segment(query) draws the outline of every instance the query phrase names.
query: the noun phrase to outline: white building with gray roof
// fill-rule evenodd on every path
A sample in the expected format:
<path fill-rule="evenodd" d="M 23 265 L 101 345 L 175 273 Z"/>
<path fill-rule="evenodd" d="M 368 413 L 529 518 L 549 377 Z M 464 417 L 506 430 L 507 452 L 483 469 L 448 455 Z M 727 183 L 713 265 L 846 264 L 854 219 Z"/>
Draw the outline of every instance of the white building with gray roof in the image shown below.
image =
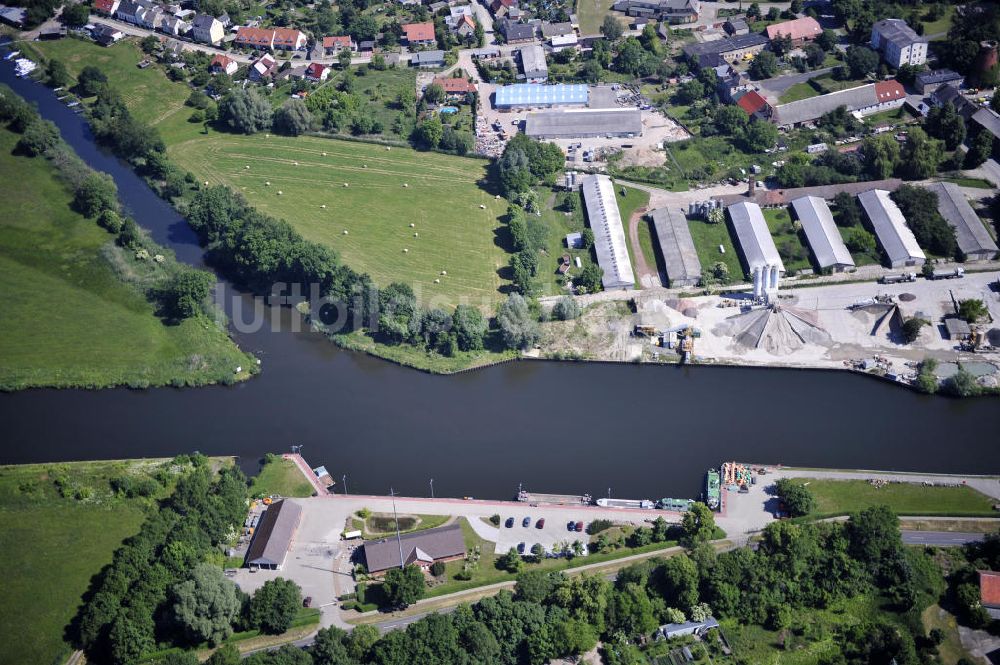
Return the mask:
<path fill-rule="evenodd" d="M 594 235 L 594 246 L 599 265 L 604 271 L 602 282 L 604 289 L 634 288 L 635 278 L 627 248 L 625 234 L 611 177 L 604 175 L 591 175 L 582 179 L 582 188 L 589 223 Z"/>
<path fill-rule="evenodd" d="M 890 193 L 885 190 L 874 189 L 859 194 L 858 198 L 885 253 L 890 267 L 895 268 L 906 266 L 919 266 L 926 262 L 926 256 L 919 246 L 902 213 L 896 204 L 890 197 Z"/>
<path fill-rule="evenodd" d="M 902 65 L 918 66 L 924 64 L 927 58 L 927 40 L 916 33 L 904 20 L 896 18 L 889 18 L 877 22 L 872 26 L 871 43 L 872 48 L 881 52 L 886 63 L 897 69 Z"/>
<path fill-rule="evenodd" d="M 937 209 L 946 222 L 954 229 L 958 246 L 970 261 L 990 260 L 998 254 L 998 247 L 962 192 L 959 186 L 953 183 L 941 182 L 927 185 L 927 189 L 937 194 Z"/>
<path fill-rule="evenodd" d="M 773 240 L 762 212 L 760 206 L 752 202 L 742 202 L 729 206 L 727 209 L 748 269 L 751 274 L 758 268 L 762 269 L 772 266 L 776 267 L 779 276 L 785 274 L 785 268 Z"/>
<path fill-rule="evenodd" d="M 525 80 L 529 83 L 544 83 L 548 77 L 548 72 L 545 53 L 542 47 L 536 44 L 522 46 L 519 51 L 520 59 L 522 70 Z"/>
<path fill-rule="evenodd" d="M 821 269 L 830 269 L 838 273 L 856 266 L 836 225 L 829 207 L 824 199 L 814 196 L 805 196 L 793 200 L 791 204 L 802 226 L 817 263 Z"/>
<path fill-rule="evenodd" d="M 637 109 L 580 109 L 578 110 L 558 110 L 534 112 L 527 115 L 525 122 L 525 134 L 535 139 L 561 139 L 611 137 L 636 137 L 642 134 L 641 112 Z"/>
<path fill-rule="evenodd" d="M 651 215 L 664 262 L 670 287 L 697 285 L 700 280 L 702 269 L 686 217 L 680 208 L 660 208 L 653 211 Z"/>

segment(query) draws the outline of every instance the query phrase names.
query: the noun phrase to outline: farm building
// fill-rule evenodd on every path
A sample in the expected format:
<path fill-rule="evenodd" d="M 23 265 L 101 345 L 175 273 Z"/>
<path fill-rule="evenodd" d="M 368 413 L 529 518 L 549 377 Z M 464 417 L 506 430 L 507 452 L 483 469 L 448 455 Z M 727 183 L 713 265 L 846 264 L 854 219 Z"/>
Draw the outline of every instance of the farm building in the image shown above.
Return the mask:
<path fill-rule="evenodd" d="M 719 58 L 731 62 L 739 60 L 747 56 L 755 55 L 764 49 L 768 41 L 763 35 L 756 33 L 743 35 L 707 42 L 686 44 L 683 48 L 684 53 L 690 61 L 700 67 L 718 60 Z M 713 63 L 708 66 L 715 66 Z"/>
<path fill-rule="evenodd" d="M 739 36 L 749 34 L 750 30 L 747 21 L 742 17 L 737 16 L 735 17 L 731 17 L 724 23 L 723 28 L 728 35 L 733 36 Z"/>
<path fill-rule="evenodd" d="M 685 215 L 681 209 L 660 208 L 652 211 L 652 219 L 666 269 L 670 287 L 697 285 L 701 277 L 701 266 Z"/>
<path fill-rule="evenodd" d="M 245 559 L 245 565 L 251 568 L 278 570 L 282 568 L 288 551 L 300 522 L 302 511 L 301 506 L 289 500 L 281 500 L 271 505 L 262 515 L 255 531 Z"/>
<path fill-rule="evenodd" d="M 588 85 L 582 84 L 567 84 L 545 85 L 528 83 L 502 86 L 497 86 L 495 94 L 495 107 L 499 109 L 560 106 L 583 106 L 587 104 L 589 97 Z"/>
<path fill-rule="evenodd" d="M 729 206 L 727 210 L 740 248 L 742 252 L 749 272 L 753 273 L 758 268 L 762 269 L 772 266 L 776 266 L 779 276 L 784 273 L 785 269 L 760 208 L 756 203 L 748 202 L 742 202 Z"/>
<path fill-rule="evenodd" d="M 701 10 L 700 2 L 696 0 L 619 0 L 612 5 L 612 10 L 624 12 L 627 16 L 655 18 L 666 23 L 675 24 L 691 23 L 697 21 Z"/>
<path fill-rule="evenodd" d="M 948 69 L 941 69 L 922 72 L 916 75 L 914 86 L 920 94 L 928 95 L 936 90 L 942 85 L 949 84 L 956 86 L 961 86 L 964 81 L 964 77 L 960 74 Z"/>
<path fill-rule="evenodd" d="M 604 136 L 621 137 L 634 137 L 642 134 L 641 111 L 632 109 L 600 109 L 574 109 L 535 112 L 528 114 L 525 123 L 525 132 L 528 136 L 539 139 L 580 138 L 591 138 Z"/>
<path fill-rule="evenodd" d="M 737 105 L 752 118 L 765 120 L 770 118 L 772 114 L 772 108 L 765 99 L 756 90 L 749 90 L 735 97 Z"/>
<path fill-rule="evenodd" d="M 605 175 L 591 175 L 582 179 L 582 187 L 589 224 L 594 234 L 594 247 L 599 265 L 604 271 L 602 282 L 605 289 L 633 288 L 635 280 L 626 244 L 625 234 L 611 178 Z"/>
<path fill-rule="evenodd" d="M 938 201 L 937 207 L 940 214 L 955 231 L 955 236 L 959 247 L 970 261 L 990 260 L 998 253 L 998 247 L 958 186 L 954 183 L 940 182 L 927 185 L 927 189 L 936 193 Z"/>
<path fill-rule="evenodd" d="M 922 265 L 926 260 L 925 255 L 918 245 L 912 232 L 907 226 L 901 212 L 886 190 L 873 189 L 859 194 L 858 198 L 885 253 L 891 268 Z"/>
<path fill-rule="evenodd" d="M 438 561 L 446 562 L 463 558 L 466 552 L 465 542 L 460 523 L 402 535 L 398 539 L 394 537 L 365 542 L 363 547 L 366 565 L 371 575 L 380 576 L 392 568 L 413 564 L 425 570 Z"/>
<path fill-rule="evenodd" d="M 818 266 L 823 269 L 829 268 L 838 273 L 856 266 L 833 219 L 832 214 L 825 200 L 814 196 L 805 196 L 792 201 L 792 207 L 805 232 L 809 245 L 812 250 Z"/>
<path fill-rule="evenodd" d="M 520 59 L 523 75 L 525 79 L 528 83 L 544 83 L 548 77 L 548 69 L 543 48 L 538 44 L 523 46 L 519 50 Z"/>
<path fill-rule="evenodd" d="M 822 29 L 815 18 L 806 16 L 804 17 L 770 25 L 766 29 L 767 39 L 773 40 L 779 37 L 790 37 L 792 42 L 793 46 L 800 46 L 807 41 L 816 40 L 822 33 Z"/>
<path fill-rule="evenodd" d="M 825 114 L 834 110 L 841 106 L 845 106 L 849 112 L 862 116 L 897 108 L 903 105 L 906 98 L 905 90 L 899 82 L 894 80 L 883 81 L 800 100 L 774 107 L 774 120 L 779 127 L 794 127 L 813 122 Z"/>

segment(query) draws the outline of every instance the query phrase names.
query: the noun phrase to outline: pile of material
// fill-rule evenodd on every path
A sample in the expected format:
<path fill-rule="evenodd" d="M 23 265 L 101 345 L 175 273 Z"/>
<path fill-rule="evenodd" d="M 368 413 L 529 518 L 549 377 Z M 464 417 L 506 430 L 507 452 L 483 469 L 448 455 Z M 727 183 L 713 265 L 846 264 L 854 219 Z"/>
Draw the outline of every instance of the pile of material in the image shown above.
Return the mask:
<path fill-rule="evenodd" d="M 788 355 L 810 344 L 827 346 L 831 341 L 830 335 L 820 326 L 815 312 L 792 307 L 775 305 L 767 308 L 757 309 L 731 317 L 721 324 L 715 332 L 721 335 L 731 335 L 737 347 L 747 351 L 763 350 L 772 355 Z"/>

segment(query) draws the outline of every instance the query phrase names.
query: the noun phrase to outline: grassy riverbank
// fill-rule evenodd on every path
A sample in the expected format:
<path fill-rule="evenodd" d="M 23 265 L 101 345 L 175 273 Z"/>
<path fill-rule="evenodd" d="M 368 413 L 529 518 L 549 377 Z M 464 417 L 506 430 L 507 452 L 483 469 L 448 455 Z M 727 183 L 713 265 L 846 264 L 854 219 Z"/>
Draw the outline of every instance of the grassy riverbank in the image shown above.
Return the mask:
<path fill-rule="evenodd" d="M 822 480 L 807 478 L 795 478 L 793 482 L 807 484 L 807 488 L 816 500 L 816 515 L 846 514 L 877 505 L 885 505 L 900 515 L 950 515 L 995 517 L 999 514 L 992 508 L 994 501 L 989 497 L 967 486 L 927 486 L 916 483 L 892 483 L 878 487 L 864 480 Z"/>
<path fill-rule="evenodd" d="M 72 649 L 64 640 L 65 627 L 75 615 L 92 577 L 111 561 L 112 555 L 125 538 L 137 533 L 147 510 L 153 509 L 156 500 L 170 494 L 180 465 L 172 465 L 169 460 L 131 460 L 9 466 L 0 467 L 0 556 L 11 572 L 0 586 L 0 663 L 48 664 L 62 660 Z M 128 498 L 112 489 L 112 482 L 122 478 L 146 482 L 150 495 Z M 217 459 L 216 464 L 229 463 Z"/>
<path fill-rule="evenodd" d="M 0 170 L 17 175 L 17 186 L 7 187 L 0 201 L 0 274 L 7 296 L 0 325 L 0 389 L 11 390 L 33 387 L 86 387 L 188 385 L 232 382 L 237 365 L 248 369 L 255 360 L 235 347 L 223 328 L 203 314 L 169 326 L 155 316 L 154 307 L 137 288 L 127 285 L 121 278 L 138 269 L 133 258 L 115 245 L 111 235 L 70 208 L 72 196 L 53 166 L 44 158 L 12 154 L 19 136 L 5 129 L 0 130 Z"/>
<path fill-rule="evenodd" d="M 314 493 L 313 487 L 296 464 L 291 460 L 283 458 L 279 455 L 268 455 L 257 476 L 252 479 L 250 487 L 250 493 L 251 497 L 258 496 L 276 495 L 284 497 L 311 497 Z"/>

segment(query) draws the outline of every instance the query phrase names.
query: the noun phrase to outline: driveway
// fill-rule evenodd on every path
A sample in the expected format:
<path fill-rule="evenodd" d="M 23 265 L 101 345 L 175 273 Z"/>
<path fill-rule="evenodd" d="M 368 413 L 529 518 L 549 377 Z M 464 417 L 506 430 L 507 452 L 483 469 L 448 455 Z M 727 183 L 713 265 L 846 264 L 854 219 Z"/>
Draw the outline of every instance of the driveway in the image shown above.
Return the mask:
<path fill-rule="evenodd" d="M 649 210 L 645 207 L 640 207 L 633 213 L 628 221 L 628 231 L 636 277 L 643 289 L 663 286 L 655 264 L 650 265 L 643 251 L 639 238 L 639 225 L 645 223 L 642 218 Z"/>
<path fill-rule="evenodd" d="M 812 71 L 781 76 L 757 82 L 760 87 L 760 92 L 763 96 L 767 97 L 769 102 L 776 103 L 782 94 L 791 87 L 796 84 L 803 83 L 832 71 L 833 67 L 829 67 Z"/>

